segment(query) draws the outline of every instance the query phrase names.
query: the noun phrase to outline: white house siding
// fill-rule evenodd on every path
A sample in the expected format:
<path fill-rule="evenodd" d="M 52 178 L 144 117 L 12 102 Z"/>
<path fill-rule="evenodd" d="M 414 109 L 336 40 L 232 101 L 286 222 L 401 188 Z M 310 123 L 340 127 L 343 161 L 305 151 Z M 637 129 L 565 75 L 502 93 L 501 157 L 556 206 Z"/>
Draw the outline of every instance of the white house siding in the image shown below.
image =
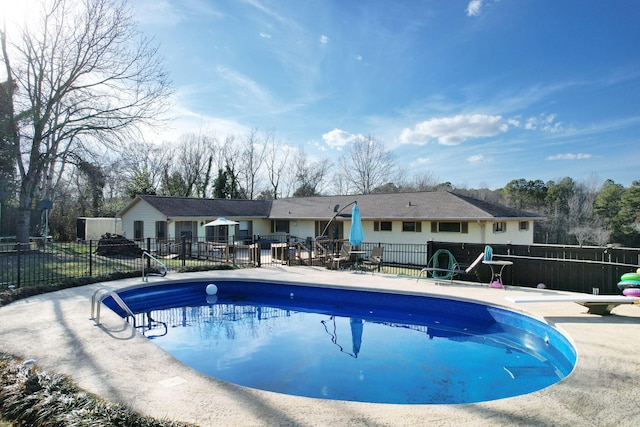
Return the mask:
<path fill-rule="evenodd" d="M 520 222 L 522 221 L 505 221 L 507 225 L 506 231 L 502 232 L 494 232 L 493 227 L 494 221 L 488 222 L 485 229 L 485 241 L 480 243 L 495 244 L 501 244 L 510 243 L 516 245 L 529 245 L 533 243 L 533 232 L 534 226 L 533 221 L 528 221 L 528 230 L 519 230 Z"/>
<path fill-rule="evenodd" d="M 514 244 L 533 244 L 533 221 L 529 221 L 529 229 L 524 231 L 519 230 L 520 221 L 506 221 L 507 225 L 505 232 L 493 232 L 493 221 L 489 222 L 468 221 L 468 233 L 446 232 L 431 233 L 431 221 L 421 221 L 421 232 L 402 232 L 403 221 L 392 221 L 392 231 L 374 231 L 374 221 L 363 221 L 363 228 L 365 241 L 375 243 L 415 244 L 424 243 L 432 240 L 437 241 L 460 243 L 502 244 L 510 242 Z M 345 239 L 351 223 L 345 222 Z"/>
<path fill-rule="evenodd" d="M 267 219 L 251 219 L 252 222 L 253 220 L 253 235 L 266 235 L 271 234 L 271 221 Z"/>
<path fill-rule="evenodd" d="M 124 236 L 130 239 L 134 238 L 134 225 L 135 221 L 144 221 L 143 234 L 143 239 L 149 238 L 156 239 L 156 221 L 166 221 L 168 218 L 146 202 L 139 202 L 130 208 L 122 217 L 122 230 Z M 167 240 L 172 240 L 179 239 L 180 235 L 176 237 L 176 222 L 197 222 L 195 238 L 204 239 L 206 234 L 205 224 L 217 218 L 189 217 L 178 217 L 176 218 L 170 218 L 167 224 Z M 270 221 L 265 219 L 245 218 L 227 218 L 237 221 L 252 221 L 252 234 L 255 235 L 259 234 L 263 235 L 270 234 Z M 234 235 L 234 228 L 230 226 L 229 231 L 230 236 Z"/>
<path fill-rule="evenodd" d="M 270 221 L 265 219 L 261 219 L 241 217 L 226 218 L 238 222 L 245 222 L 243 221 L 251 222 L 251 236 L 259 235 L 263 235 L 270 234 Z M 206 228 L 202 225 L 212 221 L 217 218 L 211 218 L 207 219 L 197 218 L 198 224 L 198 235 L 201 239 L 205 239 L 206 235 Z M 234 227 L 229 227 L 229 234 L 232 240 L 230 241 L 234 241 L 235 229 Z"/>
<path fill-rule="evenodd" d="M 382 216 L 377 220 L 367 218 L 363 219 L 364 239 L 368 243 L 411 244 L 423 244 L 429 241 L 437 241 L 459 243 L 502 244 L 508 243 L 525 245 L 533 243 L 533 222 L 539 217 L 509 216 L 511 212 L 507 208 L 504 216 L 493 217 L 488 213 L 454 197 L 429 193 L 421 196 L 443 198 L 454 206 L 447 206 L 451 213 L 442 208 L 437 209 L 441 221 L 466 223 L 466 233 L 458 232 L 432 232 L 432 220 L 427 217 L 419 218 L 413 210 L 408 213 L 393 212 L 396 216 L 386 217 Z M 324 198 L 312 199 L 312 204 L 307 203 L 304 199 L 284 201 L 284 207 L 274 205 L 270 207 L 274 219 L 242 217 L 226 214 L 228 219 L 252 222 L 251 235 L 272 235 L 272 223 L 277 219 L 283 220 L 286 213 L 295 215 L 297 209 L 301 210 L 304 219 L 289 219 L 288 230 L 290 234 L 299 238 L 316 237 L 316 221 L 327 221 L 326 215 L 334 211 Z M 161 212 L 143 199 L 138 199 L 121 212 L 124 235 L 128 238 L 134 238 L 134 221 L 143 221 L 143 238 L 156 238 L 156 221 L 165 221 L 170 216 L 167 226 L 167 239 L 172 240 L 179 238 L 180 233 L 176 229 L 176 221 L 195 222 L 194 236 L 203 239 L 206 235 L 204 224 L 216 218 L 202 215 L 187 217 L 183 217 Z M 412 222 L 421 223 L 420 231 L 411 232 L 403 231 L 403 222 Z M 392 231 L 374 231 L 375 221 L 392 223 Z M 343 237 L 348 238 L 350 221 L 339 219 Z M 210 211 L 206 204 L 194 209 L 192 205 L 188 215 L 198 215 L 200 211 Z M 495 232 L 494 224 L 501 221 L 507 224 L 503 231 Z M 520 230 L 520 221 L 524 221 L 529 225 L 524 230 Z M 176 212 L 176 205 L 167 203 L 168 209 Z M 375 211 L 376 204 L 370 206 L 369 211 Z M 265 211 L 260 215 L 271 215 Z M 316 213 L 319 218 L 312 218 Z M 236 210 L 243 207 L 234 206 Z M 374 203 L 373 199 L 367 203 Z M 225 206 L 219 208 L 225 210 Z M 425 211 L 424 215 L 430 214 Z"/>
<path fill-rule="evenodd" d="M 433 240 L 446 242 L 500 244 L 508 243 L 525 245 L 533 243 L 533 221 L 529 221 L 528 230 L 519 230 L 520 221 L 507 221 L 506 232 L 494 232 L 493 225 L 494 221 L 481 222 L 475 221 L 468 221 L 468 233 L 441 232 L 431 233 L 431 221 L 421 221 L 421 232 L 402 232 L 402 221 L 392 221 L 392 231 L 374 231 L 374 221 L 363 220 L 364 241 L 371 243 L 418 244 Z M 166 217 L 146 203 L 138 203 L 125 214 L 122 223 L 123 235 L 128 238 L 134 238 L 134 221 L 144 221 L 143 238 L 155 238 L 155 221 L 165 221 Z M 295 220 L 290 222 L 290 234 L 300 238 L 315 237 L 315 220 Z M 192 218 L 172 218 L 167 225 L 168 240 L 176 239 L 175 226 L 176 221 L 194 221 L 198 224 L 196 237 L 203 239 L 207 234 L 203 224 L 214 219 Z M 271 221 L 266 219 L 232 218 L 237 221 L 252 221 L 252 235 L 264 235 L 271 234 Z M 344 238 L 348 238 L 350 221 L 344 221 Z M 233 237 L 234 231 L 232 227 L 229 232 Z"/>
<path fill-rule="evenodd" d="M 155 225 L 156 221 L 165 221 L 166 217 L 156 209 L 147 203 L 143 202 L 138 202 L 128 210 L 122 219 L 122 223 L 123 235 L 129 239 L 134 239 L 134 225 L 135 221 L 143 221 L 144 225 L 143 230 L 143 238 L 155 238 Z M 168 223 L 168 233 L 171 235 L 173 223 Z"/>
<path fill-rule="evenodd" d="M 508 243 L 525 245 L 533 243 L 533 221 L 529 221 L 528 230 L 519 230 L 520 221 L 510 220 L 506 221 L 506 232 L 494 232 L 494 221 L 468 221 L 468 233 L 444 232 L 431 233 L 431 221 L 421 221 L 421 232 L 403 232 L 403 221 L 392 221 L 392 231 L 374 231 L 374 221 L 363 220 L 364 241 L 368 243 L 413 244 L 419 244 L 434 241 L 461 243 L 502 244 Z M 315 237 L 315 221 L 307 220 L 290 221 L 290 234 L 300 238 Z M 343 221 L 344 239 L 348 238 L 351 221 Z M 458 222 L 455 220 L 444 220 L 448 222 Z"/>
<path fill-rule="evenodd" d="M 305 238 L 310 237 L 315 238 L 315 221 L 303 220 L 295 220 L 289 222 L 289 230 L 290 234 L 299 238 Z"/>

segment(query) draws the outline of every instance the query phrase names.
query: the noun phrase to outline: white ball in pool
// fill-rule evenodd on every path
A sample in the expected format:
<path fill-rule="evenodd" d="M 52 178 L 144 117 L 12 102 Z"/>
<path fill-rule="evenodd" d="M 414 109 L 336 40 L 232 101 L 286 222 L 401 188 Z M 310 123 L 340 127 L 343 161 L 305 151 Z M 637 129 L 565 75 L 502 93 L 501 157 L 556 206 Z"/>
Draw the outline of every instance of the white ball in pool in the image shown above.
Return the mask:
<path fill-rule="evenodd" d="M 207 295 L 216 295 L 218 291 L 218 289 L 216 285 L 214 284 L 209 284 L 208 286 L 207 284 L 206 291 Z"/>

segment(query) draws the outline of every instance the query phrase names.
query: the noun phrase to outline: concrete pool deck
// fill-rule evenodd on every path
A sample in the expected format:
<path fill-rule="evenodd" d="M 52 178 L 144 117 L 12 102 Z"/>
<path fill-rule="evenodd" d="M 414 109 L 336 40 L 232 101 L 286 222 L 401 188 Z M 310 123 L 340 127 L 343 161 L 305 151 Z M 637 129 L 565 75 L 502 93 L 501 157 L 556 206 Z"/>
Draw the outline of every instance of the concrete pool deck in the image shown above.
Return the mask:
<path fill-rule="evenodd" d="M 150 278 L 150 283 L 159 283 L 167 280 L 240 278 L 348 286 L 371 289 L 447 296 L 480 301 L 513 309 L 547 321 L 568 335 L 578 350 L 578 362 L 574 372 L 560 383 L 531 394 L 482 403 L 451 405 L 402 405 L 333 401 L 291 396 L 246 388 L 207 377 L 182 364 L 136 332 L 119 317 L 104 307 L 101 314 L 102 326 L 97 326 L 90 318 L 90 300 L 95 290 L 105 285 L 115 289 L 142 284 L 140 278 L 91 285 L 28 298 L 0 308 L 0 350 L 27 359 L 36 359 L 38 368 L 68 375 L 81 387 L 106 399 L 125 403 L 144 414 L 207 426 L 401 426 L 438 425 L 632 426 L 640 424 L 640 368 L 636 357 L 640 354 L 640 305 L 623 305 L 615 308 L 611 317 L 586 314 L 587 308 L 574 303 L 514 304 L 504 297 L 551 294 L 555 291 L 513 287 L 504 290 L 475 285 L 456 284 L 436 285 L 433 281 L 387 275 L 331 271 L 312 267 L 269 267 L 265 268 L 179 274 L 171 273 L 165 278 Z"/>

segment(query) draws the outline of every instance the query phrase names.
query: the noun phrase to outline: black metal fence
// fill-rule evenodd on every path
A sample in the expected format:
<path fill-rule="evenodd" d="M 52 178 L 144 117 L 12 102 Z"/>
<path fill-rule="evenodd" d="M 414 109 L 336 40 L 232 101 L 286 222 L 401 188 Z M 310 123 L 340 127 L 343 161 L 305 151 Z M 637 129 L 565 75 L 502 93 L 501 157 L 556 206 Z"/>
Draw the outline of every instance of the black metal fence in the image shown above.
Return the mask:
<path fill-rule="evenodd" d="M 587 247 L 560 245 L 522 245 L 498 244 L 492 246 L 495 260 L 512 260 L 513 265 L 506 267 L 502 276 L 504 284 L 531 287 L 536 287 L 541 284 L 550 289 L 589 293 L 597 289 L 600 294 L 621 294 L 617 285 L 622 274 L 636 270 L 640 264 L 640 248 L 604 247 Z M 471 264 L 485 249 L 485 244 L 437 242 L 432 241 L 424 244 L 364 243 L 358 247 L 365 259 L 377 245 L 384 248 L 382 265 L 380 271 L 384 273 L 417 277 L 437 250 L 446 249 L 453 255 L 457 263 L 463 266 Z M 292 265 L 327 265 L 330 258 L 338 255 L 341 247 L 346 241 L 307 242 L 289 236 L 272 246 L 269 262 L 280 264 L 285 263 Z M 490 267 L 481 264 L 468 274 L 457 277 L 462 280 L 489 283 L 492 277 Z"/>
<path fill-rule="evenodd" d="M 257 266 L 261 259 L 259 246 L 255 245 L 231 245 L 199 241 L 182 240 L 178 241 L 159 241 L 155 239 L 147 239 L 134 243 L 134 251 L 131 247 L 131 242 L 115 243 L 99 246 L 97 241 L 63 243 L 48 241 L 44 239 L 35 239 L 28 244 L 18 244 L 14 242 L 0 242 L 0 289 L 15 288 L 26 286 L 54 284 L 63 280 L 87 277 L 98 277 L 120 272 L 138 272 L 159 270 L 159 265 L 149 257 L 141 257 L 144 250 L 161 262 L 170 270 L 195 268 L 196 269 L 217 268 L 222 264 L 245 266 Z"/>
<path fill-rule="evenodd" d="M 98 241 L 62 243 L 36 239 L 28 245 L 0 241 L 0 290 L 15 287 L 52 284 L 67 279 L 102 276 L 120 272 L 142 271 L 157 267 L 150 258 L 139 256 L 143 249 L 166 265 L 169 270 L 218 268 L 222 264 L 255 267 L 272 264 L 327 266 L 346 241 L 316 241 L 281 235 L 256 236 L 240 245 L 186 239 L 173 241 L 151 239 L 135 242 L 139 253 L 125 255 L 114 249 L 109 256 L 98 250 Z M 534 287 L 543 282 L 546 288 L 591 293 L 594 287 L 602 294 L 620 294 L 617 284 L 622 274 L 636 270 L 640 262 L 640 248 L 559 246 L 555 245 L 492 245 L 494 258 L 513 261 L 513 265 L 505 268 L 503 278 L 504 284 Z M 448 249 L 460 265 L 469 264 L 485 249 L 483 244 L 432 242 L 421 244 L 396 244 L 365 242 L 358 248 L 366 259 L 376 245 L 384 248 L 380 272 L 417 277 L 428 261 L 438 249 Z M 488 283 L 491 278 L 491 271 L 488 266 L 480 265 L 471 273 L 458 279 Z"/>

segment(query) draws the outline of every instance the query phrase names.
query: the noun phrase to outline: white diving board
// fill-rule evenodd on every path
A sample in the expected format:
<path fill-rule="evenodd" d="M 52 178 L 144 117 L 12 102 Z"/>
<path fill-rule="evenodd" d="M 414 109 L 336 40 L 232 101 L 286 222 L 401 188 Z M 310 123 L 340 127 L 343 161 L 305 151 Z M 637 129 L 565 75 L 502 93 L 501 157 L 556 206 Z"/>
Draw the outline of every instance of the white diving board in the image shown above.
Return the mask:
<path fill-rule="evenodd" d="M 561 302 L 573 302 L 587 307 L 590 314 L 598 314 L 602 315 L 611 314 L 611 310 L 621 304 L 640 304 L 640 297 L 634 297 L 618 295 L 601 295 L 577 294 L 575 295 L 552 295 L 522 296 L 518 297 L 512 296 L 504 297 L 508 300 L 514 303 L 538 303 Z"/>

